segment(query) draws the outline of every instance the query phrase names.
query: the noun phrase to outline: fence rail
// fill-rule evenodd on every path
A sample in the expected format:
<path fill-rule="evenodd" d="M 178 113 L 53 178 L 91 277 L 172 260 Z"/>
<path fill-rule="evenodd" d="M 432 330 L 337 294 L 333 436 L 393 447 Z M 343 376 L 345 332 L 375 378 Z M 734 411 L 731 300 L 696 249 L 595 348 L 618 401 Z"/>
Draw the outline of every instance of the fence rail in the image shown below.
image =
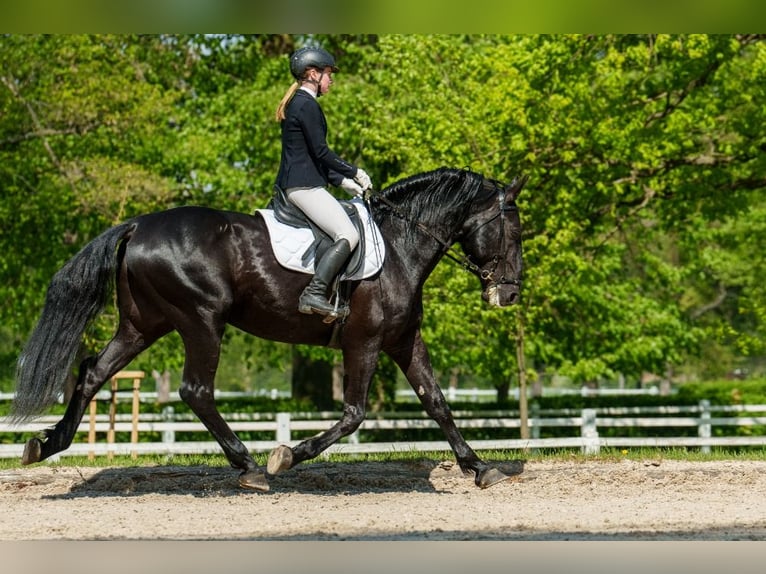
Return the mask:
<path fill-rule="evenodd" d="M 543 388 L 540 396 L 577 396 L 588 397 L 611 396 L 655 396 L 660 394 L 659 388 L 655 386 L 632 389 L 628 388 L 585 387 L 577 388 Z M 496 389 L 463 388 L 446 387 L 443 391 L 446 398 L 450 401 L 483 402 L 496 400 L 498 396 Z M 292 394 L 289 390 L 272 388 L 253 391 L 223 391 L 216 389 L 214 393 L 216 399 L 237 398 L 269 398 L 273 400 L 291 398 Z M 419 400 L 413 389 L 398 389 L 395 394 L 398 402 L 405 402 L 417 403 Z M 140 402 L 154 402 L 158 399 L 159 393 L 155 391 L 139 391 Z M 519 388 L 511 388 L 508 394 L 509 399 L 518 401 L 520 396 Z M 13 400 L 14 393 L 8 392 L 0 392 L 0 402 Z M 96 397 L 100 399 L 111 397 L 110 390 L 101 390 Z M 121 400 L 131 396 L 130 391 L 122 390 L 117 393 Z M 173 393 L 169 398 L 170 401 L 180 401 L 180 397 Z M 527 393 L 530 399 L 534 398 L 531 388 Z M 59 399 L 63 401 L 63 396 Z"/>
<path fill-rule="evenodd" d="M 766 446 L 766 435 L 753 433 L 766 425 L 766 405 L 712 406 L 705 400 L 696 406 L 632 407 L 571 410 L 545 410 L 533 408 L 529 420 L 531 439 L 507 438 L 469 440 L 475 450 L 554 449 L 576 448 L 587 454 L 596 454 L 603 448 L 646 447 L 690 447 L 709 452 L 712 447 Z M 213 441 L 184 440 L 187 433 L 207 433 L 206 428 L 193 416 L 175 413 L 169 405 L 162 414 L 138 413 L 131 415 L 91 413 L 78 427 L 74 445 L 57 456 L 89 455 L 190 454 L 221 453 L 219 445 Z M 234 432 L 259 432 L 274 435 L 266 440 L 243 441 L 251 452 L 268 452 L 278 444 L 296 445 L 307 432 L 316 433 L 327 430 L 341 414 L 340 413 L 280 413 L 252 414 L 234 413 L 224 415 Z M 373 415 L 362 423 L 360 429 L 343 442 L 332 446 L 327 453 L 360 453 L 426 451 L 449 451 L 447 441 L 360 441 L 360 433 L 373 436 L 377 431 L 435 429 L 439 426 L 431 419 L 409 413 L 387 413 L 379 416 Z M 0 443 L 0 457 L 21 457 L 25 435 L 40 432 L 58 421 L 59 417 L 48 416 L 31 423 L 14 426 L 5 418 L 0 417 Z M 520 429 L 518 413 L 514 411 L 454 412 L 457 426 L 463 429 L 494 429 L 498 435 L 508 434 L 508 429 Z M 694 436 L 617 437 L 600 435 L 599 429 L 631 429 L 698 429 Z M 573 436 L 540 438 L 543 428 L 571 428 Z M 714 428 L 747 429 L 751 434 L 732 436 L 714 436 Z M 130 442 L 115 442 L 115 433 L 132 433 Z M 139 435 L 148 433 L 161 440 L 139 441 Z M 107 442 L 96 440 L 106 432 Z"/>

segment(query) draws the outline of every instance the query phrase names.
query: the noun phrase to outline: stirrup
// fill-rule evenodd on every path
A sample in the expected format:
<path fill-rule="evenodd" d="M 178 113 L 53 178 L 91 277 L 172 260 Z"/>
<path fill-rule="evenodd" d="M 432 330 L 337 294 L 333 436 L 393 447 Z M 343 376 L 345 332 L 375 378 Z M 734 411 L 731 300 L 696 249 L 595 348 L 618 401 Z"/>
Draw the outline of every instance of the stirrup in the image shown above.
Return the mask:
<path fill-rule="evenodd" d="M 345 304 L 341 306 L 341 300 L 340 293 L 338 289 L 338 285 L 339 281 L 336 278 L 335 286 L 333 294 L 328 301 L 333 307 L 333 312 L 329 313 L 322 319 L 325 324 L 330 324 L 337 320 L 345 320 L 350 314 L 350 309 L 349 305 Z M 334 298 L 334 302 L 330 302 L 333 300 Z"/>
<path fill-rule="evenodd" d="M 328 324 L 338 319 L 344 319 L 350 314 L 350 310 L 348 306 L 339 307 L 337 299 L 335 304 L 322 300 L 315 300 L 314 304 L 311 302 L 302 302 L 299 298 L 299 304 L 298 308 L 299 312 L 306 314 L 318 314 L 324 317 L 323 321 Z M 324 308 L 319 307 L 320 302 L 323 304 Z"/>
<path fill-rule="evenodd" d="M 350 314 L 350 308 L 347 306 L 343 306 L 345 307 L 338 308 L 334 311 L 325 315 L 323 319 L 323 323 L 330 324 L 337 320 L 345 320 Z"/>

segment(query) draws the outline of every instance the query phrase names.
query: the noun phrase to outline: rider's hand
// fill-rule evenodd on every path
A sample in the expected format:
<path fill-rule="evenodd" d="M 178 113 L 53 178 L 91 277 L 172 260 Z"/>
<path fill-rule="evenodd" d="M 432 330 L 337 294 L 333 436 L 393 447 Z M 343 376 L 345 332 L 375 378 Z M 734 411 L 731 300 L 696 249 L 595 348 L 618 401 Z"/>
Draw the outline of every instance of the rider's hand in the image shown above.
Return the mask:
<path fill-rule="evenodd" d="M 363 197 L 364 191 L 362 187 L 354 181 L 348 178 L 343 178 L 340 184 L 340 187 L 351 195 L 356 196 Z"/>
<path fill-rule="evenodd" d="M 363 169 L 359 168 L 358 169 L 354 179 L 361 187 L 363 191 L 366 191 L 372 187 L 372 183 L 370 177 Z"/>

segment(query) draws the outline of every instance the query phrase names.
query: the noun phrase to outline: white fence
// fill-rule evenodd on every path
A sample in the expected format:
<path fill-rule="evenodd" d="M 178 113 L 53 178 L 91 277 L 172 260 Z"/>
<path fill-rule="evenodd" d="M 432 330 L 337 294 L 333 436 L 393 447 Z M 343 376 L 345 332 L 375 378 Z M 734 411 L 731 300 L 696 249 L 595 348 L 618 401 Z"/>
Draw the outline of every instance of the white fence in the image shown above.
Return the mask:
<path fill-rule="evenodd" d="M 660 394 L 660 389 L 656 386 L 637 388 L 612 388 L 604 387 L 592 388 L 584 386 L 580 388 L 542 388 L 540 397 L 573 395 L 587 397 L 610 396 L 655 396 Z M 493 401 L 497 399 L 498 394 L 496 389 L 463 388 L 447 387 L 442 390 L 448 401 L 482 402 Z M 271 388 L 248 392 L 215 390 L 216 399 L 237 398 L 253 398 L 288 399 L 292 396 L 290 391 Z M 416 403 L 420 401 L 412 389 L 398 389 L 395 394 L 397 401 L 405 403 L 409 402 Z M 152 402 L 157 400 L 159 393 L 151 391 L 140 391 L 140 402 Z M 509 389 L 508 398 L 515 401 L 519 401 L 520 393 L 518 387 Z M 0 392 L 0 401 L 11 401 L 15 393 Z M 123 390 L 117 393 L 120 398 L 130 397 L 130 391 Z M 99 398 L 109 397 L 109 390 L 103 390 L 98 393 Z M 171 401 L 180 400 L 175 393 L 170 396 Z M 534 399 L 531 387 L 527 392 L 530 399 Z"/>
<path fill-rule="evenodd" d="M 533 409 L 529 416 L 530 439 L 507 438 L 520 435 L 518 413 L 513 411 L 455 412 L 456 422 L 461 429 L 487 429 L 489 435 L 496 434 L 499 438 L 468 440 L 475 450 L 553 449 L 577 448 L 587 454 L 597 454 L 601 448 L 660 447 L 692 447 L 707 452 L 713 447 L 766 446 L 766 435 L 752 433 L 752 427 L 766 426 L 766 405 L 710 406 L 705 400 L 696 406 L 631 407 L 548 411 Z M 80 424 L 75 444 L 57 456 L 88 455 L 190 454 L 221 453 L 220 446 L 211 439 L 206 441 L 184 440 L 185 433 L 207 433 L 205 427 L 193 416 L 176 414 L 169 405 L 162 414 L 114 415 L 96 415 Z M 307 433 L 315 434 L 327 430 L 340 417 L 340 413 L 224 414 L 234 432 L 258 431 L 274 437 L 244 443 L 254 453 L 269 451 L 278 444 L 296 445 Z M 354 434 L 329 449 L 328 453 L 355 453 L 429 451 L 449 451 L 446 440 L 433 441 L 361 442 L 360 431 L 372 436 L 378 431 L 395 430 L 438 429 L 437 423 L 424 416 L 411 413 L 387 413 L 381 416 L 371 415 Z M 13 426 L 0 416 L 1 457 L 21 457 L 24 439 L 58 422 L 57 416 L 42 418 L 33 423 Z M 676 436 L 632 437 L 600 436 L 599 429 L 687 429 Z M 572 436 L 541 438 L 541 429 L 553 427 L 571 429 Z M 715 436 L 714 428 L 738 427 L 751 433 L 732 436 Z M 160 436 L 160 440 L 139 443 L 138 436 L 150 432 Z M 131 433 L 131 442 L 114 442 L 114 433 Z M 107 442 L 97 440 L 98 434 L 107 436 Z M 89 443 L 82 439 L 83 432 L 90 438 Z M 691 428 L 697 429 L 691 437 L 687 430 Z M 18 438 L 18 442 L 8 443 L 8 438 Z"/>
<path fill-rule="evenodd" d="M 599 387 L 593 388 L 584 386 L 579 388 L 565 388 L 543 387 L 539 396 L 580 396 L 587 397 L 610 396 L 655 396 L 660 394 L 660 389 L 656 386 L 637 388 L 617 388 Z M 480 402 L 497 400 L 498 394 L 496 389 L 461 388 L 447 387 L 442 390 L 448 401 L 455 401 Z M 407 402 L 419 402 L 418 398 L 412 389 L 396 390 L 396 397 L 398 401 Z M 508 390 L 508 398 L 515 401 L 520 399 L 520 390 L 517 386 Z M 529 398 L 533 399 L 532 390 L 530 387 L 527 392 Z"/>

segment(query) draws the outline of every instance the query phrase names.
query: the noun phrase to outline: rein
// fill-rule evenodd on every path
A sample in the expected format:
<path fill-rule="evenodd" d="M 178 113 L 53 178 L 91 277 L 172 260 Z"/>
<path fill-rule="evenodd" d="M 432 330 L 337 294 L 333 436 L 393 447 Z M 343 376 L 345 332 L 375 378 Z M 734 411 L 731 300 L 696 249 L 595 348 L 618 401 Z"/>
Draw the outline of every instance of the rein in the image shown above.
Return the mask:
<path fill-rule="evenodd" d="M 405 215 L 400 208 L 378 192 L 370 188 L 367 193 L 376 198 L 389 207 L 404 220 L 412 222 L 422 231 L 441 245 L 443 255 L 455 262 L 465 270 L 486 281 L 509 284 L 520 284 L 519 280 L 514 279 L 510 280 L 505 280 L 505 273 L 501 276 L 499 281 L 495 281 L 495 272 L 500 261 L 500 254 L 496 254 L 493 258 L 493 270 L 483 269 L 474 263 L 466 256 L 457 251 L 454 247 L 440 238 L 421 222 L 412 220 Z M 492 222 L 498 217 L 505 219 L 505 212 L 516 208 L 505 204 L 505 192 L 498 187 L 499 212 L 472 230 L 471 234 L 475 233 L 482 227 Z M 505 236 L 503 232 L 501 248 L 505 249 Z"/>

